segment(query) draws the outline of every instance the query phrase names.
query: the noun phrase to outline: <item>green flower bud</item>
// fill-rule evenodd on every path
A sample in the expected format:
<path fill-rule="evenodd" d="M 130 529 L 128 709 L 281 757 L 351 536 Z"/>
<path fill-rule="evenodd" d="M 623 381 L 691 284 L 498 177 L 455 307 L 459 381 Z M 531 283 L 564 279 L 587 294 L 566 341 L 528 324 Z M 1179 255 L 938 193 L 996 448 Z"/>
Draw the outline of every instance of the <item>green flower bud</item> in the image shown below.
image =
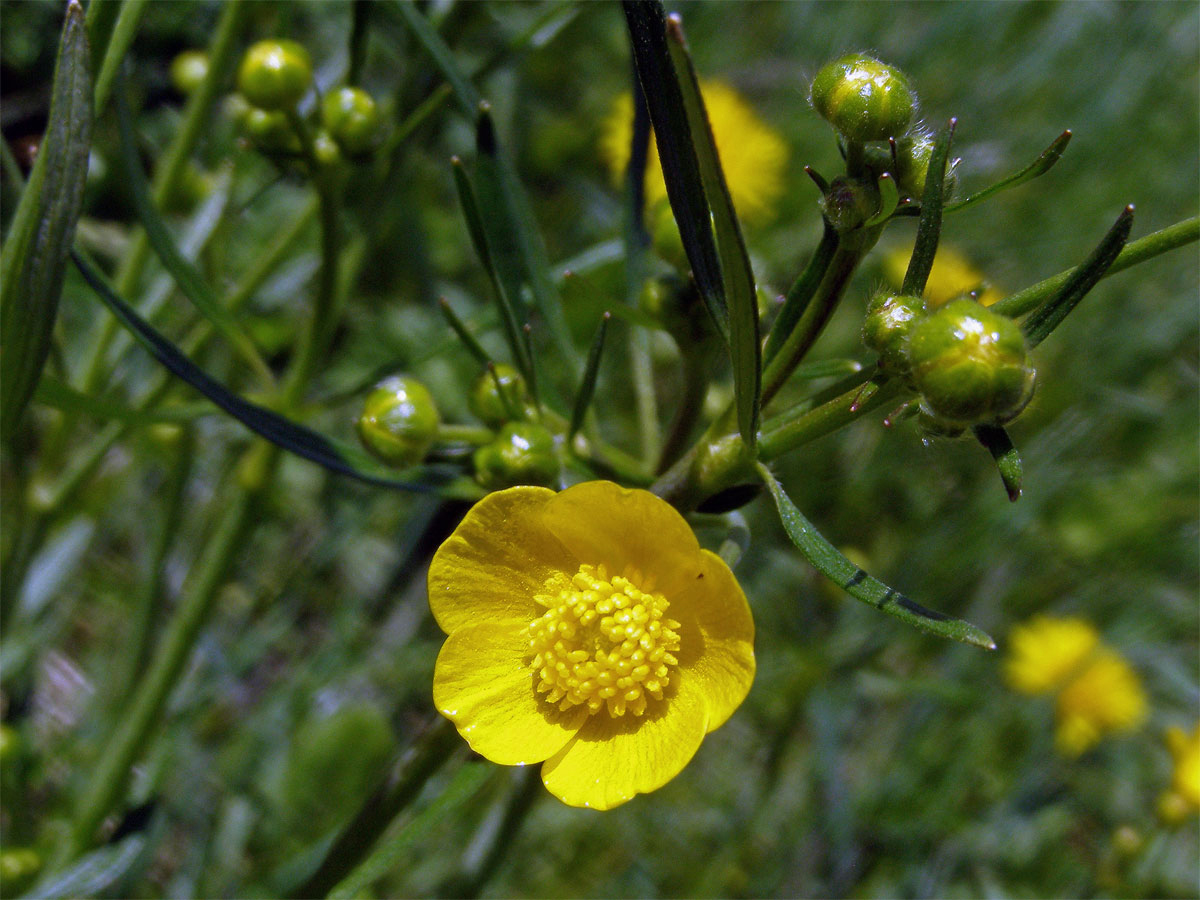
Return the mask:
<path fill-rule="evenodd" d="M 474 415 L 490 427 L 497 427 L 523 412 L 526 402 L 526 389 L 523 377 L 514 367 L 501 363 L 495 365 L 495 375 L 490 371 L 483 372 L 473 383 L 468 399 L 469 408 Z"/>
<path fill-rule="evenodd" d="M 859 228 L 878 211 L 880 203 L 879 190 L 872 180 L 864 179 L 857 179 L 841 176 L 834 179 L 822 200 L 822 210 L 825 217 L 839 234 L 844 234 Z"/>
<path fill-rule="evenodd" d="M 1016 416 L 1028 404 L 1033 392 L 1035 372 L 1030 362 L 1025 339 L 1017 323 L 966 297 L 948 303 L 917 321 L 909 333 L 909 362 L 914 385 L 921 394 L 922 411 L 952 427 L 989 422 L 1004 422 Z"/>
<path fill-rule="evenodd" d="M 859 143 L 884 140 L 902 135 L 912 118 L 916 107 L 916 96 L 902 72 L 865 54 L 851 54 L 825 66 L 814 79 L 811 90 L 811 101 L 816 111 L 849 141 Z"/>
<path fill-rule="evenodd" d="M 209 58 L 206 52 L 199 50 L 189 50 L 180 53 L 172 61 L 169 72 L 170 81 L 174 88 L 182 94 L 189 95 L 199 87 L 207 77 L 209 66 Z"/>
<path fill-rule="evenodd" d="M 357 423 L 358 434 L 364 446 L 379 459 L 388 464 L 400 468 L 414 465 L 422 460 L 435 440 L 440 422 L 438 411 L 430 392 L 421 382 L 409 376 L 395 375 L 381 380 L 366 397 L 362 414 Z"/>
<path fill-rule="evenodd" d="M 477 481 L 491 491 L 518 485 L 551 485 L 557 480 L 560 472 L 560 463 L 553 435 L 543 426 L 528 422 L 514 422 L 504 426 L 493 442 L 477 449 L 472 457 Z"/>
<path fill-rule="evenodd" d="M 343 159 L 339 145 L 327 131 L 320 129 L 313 138 L 313 152 L 317 161 L 321 166 L 330 167 L 337 165 Z"/>
<path fill-rule="evenodd" d="M 881 291 L 869 301 L 863 325 L 862 338 L 865 345 L 879 355 L 879 368 L 890 374 L 906 374 L 909 368 L 908 339 L 912 327 L 925 312 L 925 301 L 919 297 L 889 294 Z"/>
<path fill-rule="evenodd" d="M 342 87 L 327 94 L 322 101 L 322 120 L 331 135 L 348 154 L 355 155 L 366 153 L 372 148 L 379 128 L 379 112 L 374 99 L 364 90 L 354 87 Z"/>
<path fill-rule="evenodd" d="M 242 116 L 239 124 L 243 135 L 251 141 L 255 147 L 266 153 L 299 153 L 301 148 L 299 140 L 284 113 L 252 107 Z"/>
<path fill-rule="evenodd" d="M 31 883 L 35 875 L 42 869 L 43 860 L 35 850 L 28 848 L 12 848 L 0 851 L 0 888 L 6 896 L 13 896 L 24 891 Z"/>
<path fill-rule="evenodd" d="M 294 107 L 310 88 L 313 76 L 311 60 L 305 48 L 291 40 L 265 40 L 252 45 L 244 56 L 238 72 L 238 88 L 250 103 L 259 108 L 269 110 L 286 110 Z"/>

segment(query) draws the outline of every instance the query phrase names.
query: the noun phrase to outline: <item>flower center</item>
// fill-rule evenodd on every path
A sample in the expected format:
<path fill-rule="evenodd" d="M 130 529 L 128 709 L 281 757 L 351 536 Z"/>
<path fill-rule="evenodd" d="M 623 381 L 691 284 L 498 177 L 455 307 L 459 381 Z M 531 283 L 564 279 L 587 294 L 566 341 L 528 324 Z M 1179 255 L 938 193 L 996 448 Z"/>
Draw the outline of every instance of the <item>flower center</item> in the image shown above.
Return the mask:
<path fill-rule="evenodd" d="M 568 586 L 555 595 L 539 595 L 534 599 L 548 610 L 530 623 L 530 664 L 540 693 L 562 710 L 585 703 L 592 714 L 606 707 L 611 716 L 623 716 L 627 710 L 640 717 L 646 710 L 648 698 L 661 699 L 677 661 L 680 623 L 664 615 L 670 604 L 661 594 L 643 592 L 624 576 L 609 577 L 605 567 L 582 564 Z"/>

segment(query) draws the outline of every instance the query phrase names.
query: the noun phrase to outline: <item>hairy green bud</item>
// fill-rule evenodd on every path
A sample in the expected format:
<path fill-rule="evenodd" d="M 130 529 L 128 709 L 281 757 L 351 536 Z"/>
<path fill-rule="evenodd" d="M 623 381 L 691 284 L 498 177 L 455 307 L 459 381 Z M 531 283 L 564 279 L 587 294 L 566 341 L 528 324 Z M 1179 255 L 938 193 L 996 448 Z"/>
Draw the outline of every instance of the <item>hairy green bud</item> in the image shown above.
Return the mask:
<path fill-rule="evenodd" d="M 439 415 L 432 396 L 423 383 L 409 376 L 395 375 L 381 380 L 365 399 L 363 411 L 357 422 L 358 434 L 364 446 L 374 455 L 385 463 L 400 468 L 414 465 L 422 460 L 435 440 L 440 422 Z"/>
<path fill-rule="evenodd" d="M 816 111 L 832 125 L 846 140 L 858 143 L 886 140 L 903 134 L 915 112 L 917 99 L 906 77 L 901 71 L 865 54 L 850 54 L 827 65 L 818 72 L 811 86 L 811 101 Z"/>
<path fill-rule="evenodd" d="M 919 318 L 925 314 L 925 301 L 917 296 L 895 295 L 883 292 L 876 295 L 869 301 L 863 323 L 862 338 L 865 345 L 879 355 L 879 368 L 890 374 L 907 374 L 909 367 L 908 340 L 909 334 Z"/>
<path fill-rule="evenodd" d="M 543 426 L 528 422 L 514 422 L 504 426 L 493 442 L 477 449 L 473 456 L 476 480 L 491 491 L 518 485 L 551 485 L 557 480 L 560 472 L 560 462 L 553 435 Z"/>

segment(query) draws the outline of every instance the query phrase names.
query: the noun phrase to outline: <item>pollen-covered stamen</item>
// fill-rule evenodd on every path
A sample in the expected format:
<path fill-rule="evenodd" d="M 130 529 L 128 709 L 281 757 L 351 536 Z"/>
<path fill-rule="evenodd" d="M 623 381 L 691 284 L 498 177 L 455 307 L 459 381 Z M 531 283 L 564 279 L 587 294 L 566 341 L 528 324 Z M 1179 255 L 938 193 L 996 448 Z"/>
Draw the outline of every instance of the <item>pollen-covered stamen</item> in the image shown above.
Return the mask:
<path fill-rule="evenodd" d="M 554 595 L 540 595 L 535 598 L 548 612 L 530 623 L 530 663 L 539 692 L 562 710 L 585 704 L 593 714 L 605 707 L 611 716 L 622 716 L 627 711 L 640 716 L 647 708 L 648 698 L 661 699 L 677 661 L 680 623 L 664 615 L 670 604 L 660 593 L 645 593 L 624 576 L 610 577 L 605 567 L 582 564 L 568 586 Z"/>

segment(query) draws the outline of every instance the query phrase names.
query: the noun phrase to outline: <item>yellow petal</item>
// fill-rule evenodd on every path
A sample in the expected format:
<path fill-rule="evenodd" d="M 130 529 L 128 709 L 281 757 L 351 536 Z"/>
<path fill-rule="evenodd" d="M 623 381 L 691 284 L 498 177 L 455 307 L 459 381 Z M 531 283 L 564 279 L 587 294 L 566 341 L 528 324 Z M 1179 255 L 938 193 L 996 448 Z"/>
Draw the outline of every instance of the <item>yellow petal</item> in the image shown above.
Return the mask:
<path fill-rule="evenodd" d="M 670 694 L 639 718 L 630 714 L 615 719 L 603 712 L 588 719 L 572 742 L 542 765 L 542 780 L 548 790 L 568 805 L 609 810 L 639 794 L 656 790 L 680 772 L 696 753 L 707 730 L 707 707 L 702 694 L 681 684 L 677 693 Z"/>
<path fill-rule="evenodd" d="M 673 590 L 688 586 L 701 571 L 698 542 L 690 527 L 680 514 L 666 502 L 647 491 L 625 488 L 608 481 L 594 481 L 575 485 L 554 496 L 546 503 L 543 518 L 546 527 L 583 563 L 605 565 L 611 574 L 630 576 L 642 591 L 661 591 L 670 602 Z"/>
<path fill-rule="evenodd" d="M 745 698 L 753 682 L 756 666 L 753 647 L 754 624 L 747 600 L 731 570 L 720 557 L 706 550 L 701 550 L 702 572 L 690 588 L 671 599 L 669 615 L 678 619 L 683 627 L 678 655 L 681 672 L 680 677 L 698 685 L 707 702 L 710 732 L 724 723 Z"/>
<path fill-rule="evenodd" d="M 441 713 L 451 719 L 474 751 L 497 764 L 516 765 L 541 762 L 555 754 L 569 742 L 587 717 L 586 707 L 577 707 L 563 714 L 536 694 L 533 674 L 525 661 L 529 638 L 523 629 L 504 629 L 488 623 L 459 627 L 449 635 L 438 656 L 434 676 L 434 702 Z"/>
<path fill-rule="evenodd" d="M 447 634 L 462 626 L 485 621 L 527 624 L 540 613 L 533 596 L 547 589 L 557 591 L 577 570 L 578 564 L 542 523 L 541 512 L 555 492 L 540 487 L 522 486 L 490 494 L 470 509 L 463 520 L 435 554 L 428 573 L 429 604 L 436 621 Z"/>

